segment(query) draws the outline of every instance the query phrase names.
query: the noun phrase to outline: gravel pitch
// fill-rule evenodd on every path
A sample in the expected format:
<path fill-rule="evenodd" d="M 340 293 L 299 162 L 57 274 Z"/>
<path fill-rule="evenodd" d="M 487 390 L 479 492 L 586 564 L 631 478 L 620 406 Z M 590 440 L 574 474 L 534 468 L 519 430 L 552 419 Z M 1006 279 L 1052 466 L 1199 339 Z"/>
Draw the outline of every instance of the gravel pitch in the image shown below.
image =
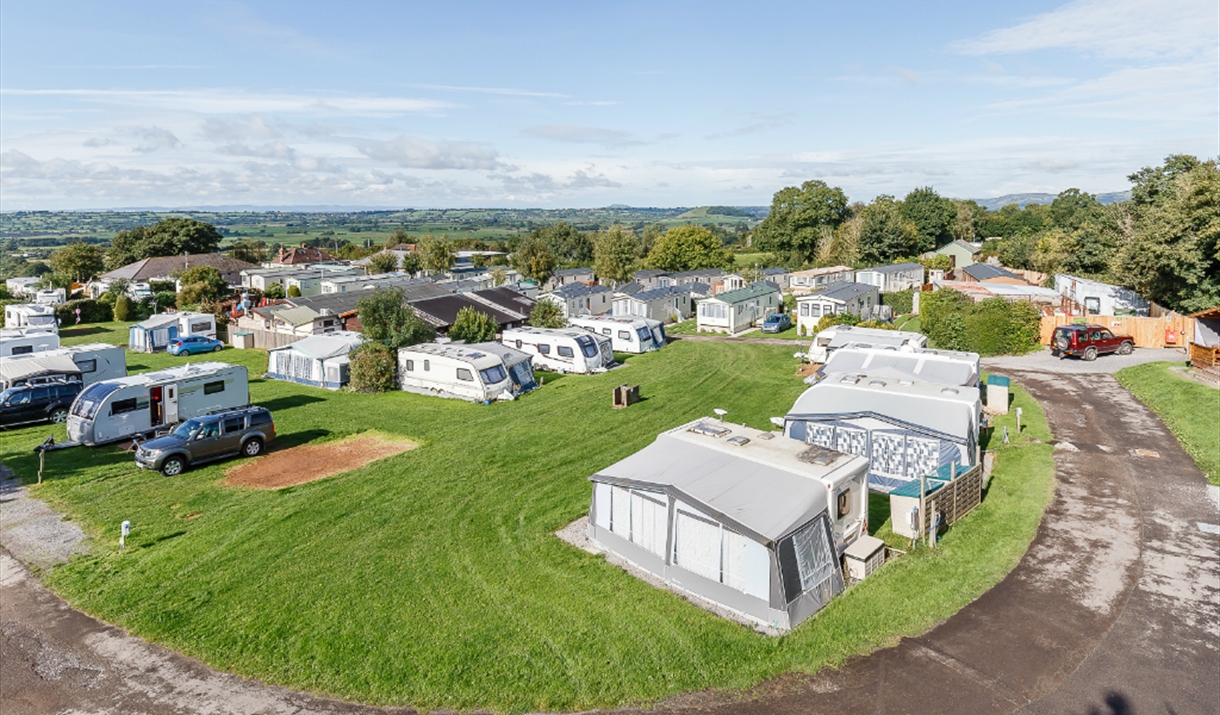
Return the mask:
<path fill-rule="evenodd" d="M 44 503 L 29 496 L 28 491 L 6 466 L 0 465 L 0 544 L 24 563 L 39 569 L 46 569 L 57 564 L 67 562 L 73 554 L 86 552 L 82 545 L 86 535 L 77 524 L 67 521 Z"/>
<path fill-rule="evenodd" d="M 1064 374 L 1086 374 L 1113 373 L 1124 368 L 1150 362 L 1185 362 L 1188 357 L 1183 349 L 1135 349 L 1132 354 L 1125 356 L 1114 354 L 1098 356 L 1096 360 L 1090 362 L 1077 358 L 1068 357 L 1062 358 L 1053 356 L 1048 348 L 1044 348 L 1037 352 L 1021 356 L 1007 356 L 982 359 L 983 369 L 1002 369 L 1033 370 Z"/>

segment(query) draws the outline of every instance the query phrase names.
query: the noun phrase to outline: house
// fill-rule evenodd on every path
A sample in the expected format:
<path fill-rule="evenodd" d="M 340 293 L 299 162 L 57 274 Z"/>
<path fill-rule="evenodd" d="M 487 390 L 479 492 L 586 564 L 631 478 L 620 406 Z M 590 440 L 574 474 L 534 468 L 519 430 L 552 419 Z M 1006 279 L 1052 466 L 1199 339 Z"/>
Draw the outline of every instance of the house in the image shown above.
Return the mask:
<path fill-rule="evenodd" d="M 335 331 L 322 335 L 313 335 L 268 352 L 267 378 L 288 381 L 311 386 L 337 390 L 349 382 L 349 353 L 364 342 L 363 335 L 347 331 Z"/>
<path fill-rule="evenodd" d="M 618 294 L 614 296 L 612 304 L 612 315 L 618 318 L 634 317 L 649 318 L 666 324 L 686 319 L 692 312 L 692 295 L 687 286 L 669 286 L 671 287 L 642 290 L 632 294 Z"/>
<path fill-rule="evenodd" d="M 1131 289 L 1065 274 L 1056 274 L 1054 281 L 1054 290 L 1076 304 L 1072 314 L 1087 315 L 1104 315 L 1149 317 L 1150 302 Z"/>
<path fill-rule="evenodd" d="M 228 285 L 241 285 L 241 271 L 258 268 L 255 264 L 242 261 L 220 253 L 208 253 L 153 257 L 140 260 L 102 274 L 96 278 L 100 281 L 109 282 L 120 279 L 136 283 L 149 283 L 153 281 L 171 281 L 182 272 L 200 266 L 207 266 L 217 269 Z"/>
<path fill-rule="evenodd" d="M 1189 316 L 1195 320 L 1194 334 L 1189 349 L 1190 365 L 1216 384 L 1220 384 L 1220 306 L 1212 308 L 1197 312 Z"/>
<path fill-rule="evenodd" d="M 765 268 L 757 272 L 760 280 L 765 280 L 774 283 L 780 287 L 782 292 L 788 290 L 790 286 L 789 281 L 790 275 L 787 270 L 781 267 Z"/>
<path fill-rule="evenodd" d="M 977 464 L 982 404 L 978 387 L 953 386 L 853 373 L 832 373 L 810 387 L 800 396 L 784 419 L 784 434 L 794 439 L 869 458 L 869 488 L 885 493 L 951 463 L 967 467 Z"/>
<path fill-rule="evenodd" d="M 323 284 L 328 280 L 344 276 L 354 276 L 363 275 L 364 271 L 360 267 L 332 264 L 317 264 L 307 267 L 294 267 L 280 266 L 272 268 L 254 268 L 241 271 L 241 286 L 266 293 L 274 285 L 280 285 L 286 294 L 294 286 L 300 291 L 302 296 L 311 296 L 321 293 Z"/>
<path fill-rule="evenodd" d="M 767 282 L 759 282 L 745 288 L 700 299 L 697 302 L 697 330 L 724 333 L 732 335 L 745 331 L 764 319 L 766 315 L 777 311 L 782 304 L 782 295 L 775 285 Z"/>
<path fill-rule="evenodd" d="M 269 262 L 268 267 L 279 266 L 299 266 L 323 263 L 334 263 L 337 259 L 322 248 L 314 248 L 303 246 L 288 249 L 280 248 L 275 259 Z"/>
<path fill-rule="evenodd" d="M 842 282 L 829 285 L 817 292 L 796 295 L 798 334 L 811 335 L 815 332 L 816 326 L 823 316 L 847 313 L 863 317 L 870 316 L 880 301 L 878 287 L 868 284 L 849 282 Z"/>
<path fill-rule="evenodd" d="M 645 269 L 634 272 L 632 276 L 632 282 L 639 283 L 644 289 L 662 287 L 661 280 L 663 276 L 667 275 L 666 271 L 657 269 Z"/>
<path fill-rule="evenodd" d="M 235 331 L 251 332 L 253 339 L 253 348 L 270 349 L 281 347 L 310 336 L 345 330 L 358 332 L 360 328 L 357 313 L 357 304 L 364 293 L 339 293 L 277 300 L 270 304 L 249 309 L 236 320 Z"/>
<path fill-rule="evenodd" d="M 569 283 L 553 291 L 540 295 L 539 300 L 549 300 L 561 306 L 565 318 L 577 315 L 600 315 L 608 313 L 612 310 L 612 304 L 614 293 L 609 287 L 595 284 L 591 285 L 583 283 Z"/>
<path fill-rule="evenodd" d="M 1002 267 L 984 263 L 975 263 L 958 270 L 956 274 L 961 281 L 970 282 L 992 283 L 1014 285 L 1030 285 L 1023 277 Z"/>
<path fill-rule="evenodd" d="M 706 268 L 681 272 L 667 273 L 660 277 L 660 287 L 665 287 L 673 285 L 683 285 L 695 282 L 713 285 L 721 280 L 726 275 L 724 270 L 716 268 Z"/>
<path fill-rule="evenodd" d="M 806 379 L 806 384 L 815 384 L 830 374 L 866 374 L 871 377 L 889 380 L 911 380 L 952 386 L 975 387 L 979 384 L 980 356 L 976 353 L 931 349 L 914 347 L 877 346 L 866 342 L 848 344 L 833 351 L 817 373 Z"/>
<path fill-rule="evenodd" d="M 557 289 L 563 286 L 575 283 L 583 283 L 587 284 L 595 282 L 596 278 L 592 269 L 583 267 L 555 270 L 543 285 L 543 290 L 547 292 L 553 292 Z"/>
<path fill-rule="evenodd" d="M 854 270 L 845 266 L 832 266 L 792 272 L 788 276 L 788 284 L 794 294 L 806 293 L 819 290 L 830 284 L 841 282 L 852 282 L 854 278 Z"/>
<path fill-rule="evenodd" d="M 712 284 L 712 293 L 726 292 L 743 288 L 749 283 L 745 278 L 735 273 L 730 273 L 722 276 Z"/>
<path fill-rule="evenodd" d="M 131 325 L 129 329 L 129 350 L 150 353 L 167 348 L 169 343 L 179 338 L 189 336 L 203 336 L 215 339 L 217 335 L 215 316 L 211 314 L 185 311 L 153 315 L 145 321 Z"/>
<path fill-rule="evenodd" d="M 913 262 L 907 262 L 891 265 L 877 266 L 856 271 L 855 276 L 855 282 L 866 283 L 877 286 L 881 293 L 898 292 L 922 286 L 924 278 L 924 268 L 921 264 Z"/>
<path fill-rule="evenodd" d="M 747 427 L 725 424 L 705 417 L 665 432 L 642 450 L 594 474 L 587 535 L 594 546 L 625 561 L 681 593 L 689 594 L 696 605 L 731 611 L 742 621 L 785 632 L 820 610 L 845 587 L 838 555 L 864 533 L 867 516 L 866 460 Z"/>
<path fill-rule="evenodd" d="M 951 268 L 960 273 L 961 269 L 976 264 L 975 256 L 980 252 L 981 248 L 958 238 L 933 251 L 932 255 L 948 255 L 952 262 Z"/>

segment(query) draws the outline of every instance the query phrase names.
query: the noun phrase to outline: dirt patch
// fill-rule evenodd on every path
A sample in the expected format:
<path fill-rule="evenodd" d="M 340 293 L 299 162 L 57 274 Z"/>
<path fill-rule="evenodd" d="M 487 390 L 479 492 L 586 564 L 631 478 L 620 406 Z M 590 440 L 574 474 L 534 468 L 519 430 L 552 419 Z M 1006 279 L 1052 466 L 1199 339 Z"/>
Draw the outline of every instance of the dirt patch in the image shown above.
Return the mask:
<path fill-rule="evenodd" d="M 803 363 L 796 369 L 796 375 L 800 377 L 807 377 L 816 373 L 821 366 L 821 363 Z"/>
<path fill-rule="evenodd" d="M 276 489 L 310 482 L 359 468 L 371 462 L 415 448 L 416 444 L 406 440 L 392 440 L 375 436 L 366 436 L 344 441 L 312 445 L 303 445 L 272 452 L 264 456 L 228 470 L 223 485 L 262 489 Z"/>

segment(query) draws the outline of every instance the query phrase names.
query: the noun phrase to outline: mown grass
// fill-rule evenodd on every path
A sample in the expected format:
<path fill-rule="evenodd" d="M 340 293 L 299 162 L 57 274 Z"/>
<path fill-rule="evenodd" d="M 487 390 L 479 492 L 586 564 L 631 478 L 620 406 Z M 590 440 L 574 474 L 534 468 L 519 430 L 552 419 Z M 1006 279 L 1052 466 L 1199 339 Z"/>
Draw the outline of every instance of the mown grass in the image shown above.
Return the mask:
<path fill-rule="evenodd" d="M 1217 427 L 1217 419 L 1220 414 L 1220 391 L 1174 372 L 1175 363 L 1157 362 L 1124 368 L 1116 373 L 1116 379 L 1163 420 L 1212 485 L 1220 485 L 1220 431 Z"/>
<path fill-rule="evenodd" d="M 228 463 L 205 467 L 172 479 L 139 470 L 117 448 L 79 449 L 49 454 L 46 482 L 33 490 L 78 520 L 92 537 L 92 553 L 46 574 L 46 582 L 75 605 L 138 634 L 235 673 L 366 702 L 516 712 L 604 707 L 651 700 L 702 688 L 744 688 L 787 671 L 811 672 L 929 628 L 990 588 L 1016 564 L 1035 532 L 1052 482 L 1051 446 L 1028 440 L 1046 431 L 1039 407 L 1018 388 L 1015 403 L 1025 406 L 1025 435 L 1004 446 L 985 503 L 946 534 L 937 550 L 920 549 L 881 570 L 784 638 L 769 638 L 713 616 L 555 538 L 553 532 L 588 511 L 591 473 L 645 446 L 660 431 L 723 407 L 731 421 L 762 427 L 786 410 L 805 386 L 791 374 L 791 350 L 783 346 L 678 341 L 659 353 L 630 357 L 625 367 L 600 376 L 551 376 L 543 389 L 516 402 L 482 406 L 403 393 L 376 395 L 336 393 L 256 378 L 250 386 L 253 400 L 273 408 L 282 445 L 333 440 L 372 429 L 417 440 L 419 448 L 322 481 L 275 491 L 237 490 L 219 485 Z M 52 428 L 44 426 L 0 433 L 0 459 L 28 481 L 36 469 L 32 449 Z M 625 410 L 610 409 L 610 388 L 624 382 L 640 385 L 644 401 Z M 265 353 L 227 349 L 219 358 L 262 372 Z M 131 362 L 152 368 L 183 361 L 163 355 L 131 355 Z M 126 553 L 117 552 L 118 524 L 128 518 L 134 527 Z"/>

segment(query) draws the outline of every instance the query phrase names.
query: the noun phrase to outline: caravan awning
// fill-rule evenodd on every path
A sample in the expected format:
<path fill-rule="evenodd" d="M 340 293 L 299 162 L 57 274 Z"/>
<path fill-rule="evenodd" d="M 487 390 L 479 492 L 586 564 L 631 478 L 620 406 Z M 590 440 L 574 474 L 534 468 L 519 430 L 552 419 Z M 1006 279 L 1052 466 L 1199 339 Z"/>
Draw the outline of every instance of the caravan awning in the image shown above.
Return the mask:
<path fill-rule="evenodd" d="M 9 357 L 0 362 L 0 380 L 7 384 L 45 375 L 63 374 L 72 375 L 81 375 L 80 370 L 69 355 L 44 355 L 34 354 L 29 356 L 15 357 Z"/>

